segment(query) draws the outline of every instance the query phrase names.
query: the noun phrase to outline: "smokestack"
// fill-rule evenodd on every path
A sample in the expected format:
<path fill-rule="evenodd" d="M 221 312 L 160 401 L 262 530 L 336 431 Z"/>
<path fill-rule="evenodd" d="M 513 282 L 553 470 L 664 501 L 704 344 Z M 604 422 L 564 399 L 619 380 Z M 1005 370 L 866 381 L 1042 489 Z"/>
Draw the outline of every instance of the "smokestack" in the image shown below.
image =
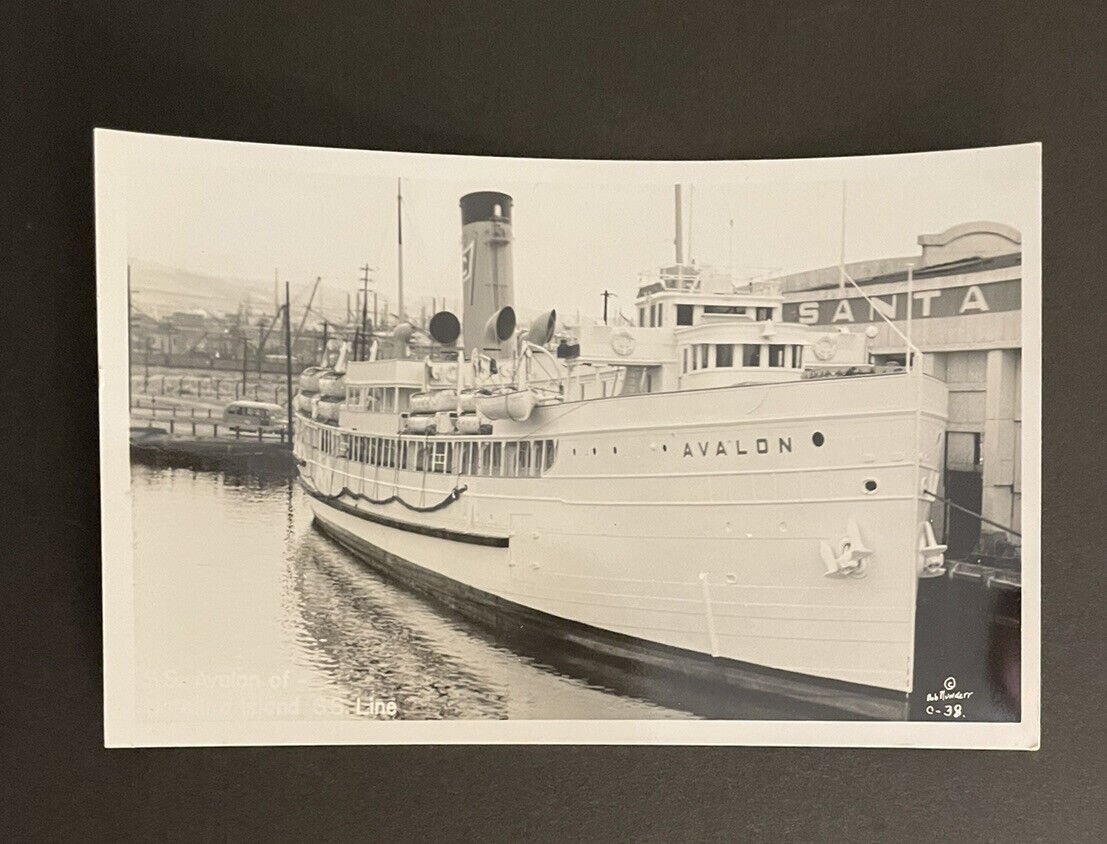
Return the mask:
<path fill-rule="evenodd" d="M 487 322 L 500 308 L 513 305 L 514 294 L 511 249 L 512 236 L 511 229 L 512 197 L 498 192 L 479 192 L 464 195 L 460 201 L 462 215 L 463 347 L 467 353 L 481 347 Z"/>

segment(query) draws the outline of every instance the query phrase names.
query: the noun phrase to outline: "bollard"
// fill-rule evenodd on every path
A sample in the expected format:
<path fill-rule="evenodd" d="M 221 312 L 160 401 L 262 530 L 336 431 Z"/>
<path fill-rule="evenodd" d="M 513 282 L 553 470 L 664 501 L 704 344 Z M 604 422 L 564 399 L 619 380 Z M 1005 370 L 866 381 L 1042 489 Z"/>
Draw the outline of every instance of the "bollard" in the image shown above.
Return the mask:
<path fill-rule="evenodd" d="M 207 411 L 207 415 L 210 420 L 212 417 L 212 409 L 209 407 Z"/>
<path fill-rule="evenodd" d="M 191 423 L 192 429 L 192 434 L 193 438 L 195 438 L 197 433 L 195 420 Z"/>
<path fill-rule="evenodd" d="M 170 419 L 169 425 L 169 429 L 170 435 L 174 435 L 174 430 L 175 424 L 173 419 Z"/>

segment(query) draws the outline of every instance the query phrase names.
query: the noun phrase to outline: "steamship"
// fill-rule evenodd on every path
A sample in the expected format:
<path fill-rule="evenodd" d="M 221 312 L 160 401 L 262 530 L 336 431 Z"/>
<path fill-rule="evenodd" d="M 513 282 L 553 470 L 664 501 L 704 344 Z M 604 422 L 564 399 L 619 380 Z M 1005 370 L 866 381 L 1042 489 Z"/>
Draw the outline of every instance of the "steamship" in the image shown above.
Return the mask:
<path fill-rule="evenodd" d="M 905 719 L 913 672 L 917 579 L 943 561 L 928 520 L 945 427 L 946 387 L 909 360 L 906 368 L 869 366 L 865 335 L 783 322 L 781 292 L 768 283 L 735 283 L 726 275 L 682 259 L 678 186 L 676 261 L 642 278 L 633 324 L 562 324 L 552 310 L 519 327 L 513 307 L 511 196 L 485 191 L 461 197 L 463 316 L 439 311 L 422 331 L 405 322 L 355 355 L 346 343 L 331 349 L 322 365 L 303 372 L 295 400 L 294 448 L 316 522 L 322 531 L 384 573 L 505 637 L 524 630 L 590 660 L 713 690 L 718 697 L 780 696 L 848 718 Z"/>

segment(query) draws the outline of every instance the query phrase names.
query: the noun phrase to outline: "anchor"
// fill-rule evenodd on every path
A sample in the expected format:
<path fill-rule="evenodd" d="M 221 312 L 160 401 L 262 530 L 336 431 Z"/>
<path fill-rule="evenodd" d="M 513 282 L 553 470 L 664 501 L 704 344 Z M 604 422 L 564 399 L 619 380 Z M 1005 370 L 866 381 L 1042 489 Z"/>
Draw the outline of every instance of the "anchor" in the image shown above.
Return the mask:
<path fill-rule="evenodd" d="M 824 577 L 864 577 L 868 559 L 873 552 L 865 546 L 861 539 L 859 529 L 855 520 L 851 518 L 847 524 L 846 535 L 837 542 L 835 548 L 826 540 L 820 541 L 820 552 L 826 569 Z"/>
<path fill-rule="evenodd" d="M 932 525 L 929 521 L 924 521 L 921 526 L 918 549 L 923 564 L 919 574 L 920 578 L 929 578 L 940 577 L 946 573 L 944 554 L 947 549 L 947 545 L 939 544 L 936 539 Z"/>

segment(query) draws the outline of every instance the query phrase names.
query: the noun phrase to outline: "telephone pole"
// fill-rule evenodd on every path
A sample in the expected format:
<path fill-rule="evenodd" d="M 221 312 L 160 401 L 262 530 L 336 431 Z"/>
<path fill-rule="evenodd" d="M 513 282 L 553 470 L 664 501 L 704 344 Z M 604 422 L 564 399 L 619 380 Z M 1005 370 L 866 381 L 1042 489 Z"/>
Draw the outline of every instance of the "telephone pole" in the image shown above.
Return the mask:
<path fill-rule="evenodd" d="M 246 395 L 247 379 L 247 367 L 248 337 L 246 331 L 246 325 L 241 325 L 240 330 L 243 347 L 242 348 L 242 395 L 244 399 Z"/>
<path fill-rule="evenodd" d="M 360 330 L 359 334 L 361 338 L 365 338 L 367 326 L 367 310 L 368 292 L 369 276 L 371 269 L 368 264 L 361 267 L 363 288 Z M 360 357 L 364 359 L 364 351 L 367 344 L 364 339 L 362 341 L 362 353 Z"/>
<path fill-rule="evenodd" d="M 608 299 L 617 295 L 605 289 L 602 294 L 603 300 L 603 321 L 606 326 L 608 323 Z"/>

